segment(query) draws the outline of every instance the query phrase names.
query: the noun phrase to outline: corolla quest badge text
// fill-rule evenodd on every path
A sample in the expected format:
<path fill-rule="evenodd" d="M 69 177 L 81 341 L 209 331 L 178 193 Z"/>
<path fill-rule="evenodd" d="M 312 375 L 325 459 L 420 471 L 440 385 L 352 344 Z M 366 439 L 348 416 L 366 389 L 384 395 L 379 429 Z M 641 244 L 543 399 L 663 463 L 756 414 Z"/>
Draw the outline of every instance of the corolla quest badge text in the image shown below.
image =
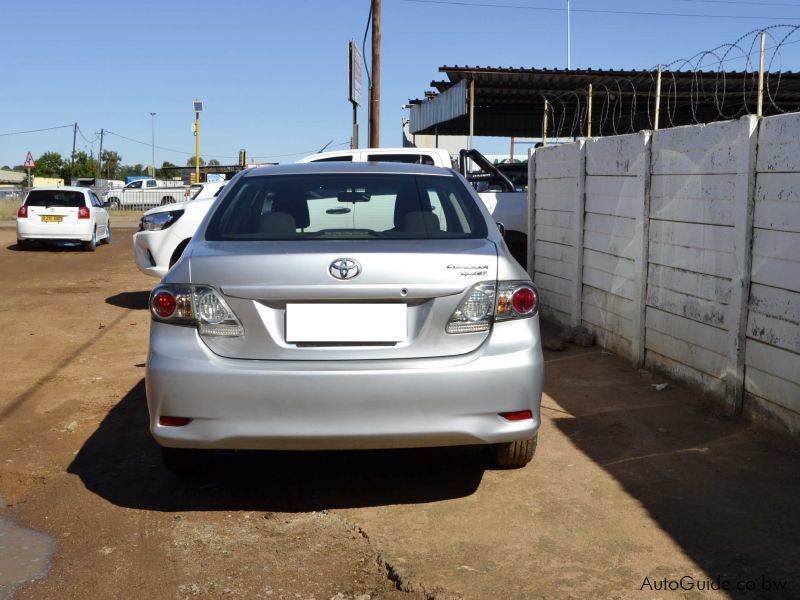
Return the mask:
<path fill-rule="evenodd" d="M 335 278 L 343 280 L 348 280 L 358 276 L 361 272 L 361 264 L 350 258 L 339 258 L 332 262 L 329 267 L 329 273 Z"/>

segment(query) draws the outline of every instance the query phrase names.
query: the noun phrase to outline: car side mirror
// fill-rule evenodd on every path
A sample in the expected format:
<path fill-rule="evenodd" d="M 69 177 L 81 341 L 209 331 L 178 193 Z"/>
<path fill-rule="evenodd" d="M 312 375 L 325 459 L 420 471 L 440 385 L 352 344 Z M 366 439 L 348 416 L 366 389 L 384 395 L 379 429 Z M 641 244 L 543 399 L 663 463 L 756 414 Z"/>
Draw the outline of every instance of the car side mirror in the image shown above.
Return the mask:
<path fill-rule="evenodd" d="M 101 202 L 101 205 L 103 208 L 107 208 L 111 207 L 111 202 L 108 200 Z"/>
<path fill-rule="evenodd" d="M 505 236 L 505 228 L 504 224 L 500 222 L 496 222 L 496 225 L 501 234 L 501 236 Z"/>

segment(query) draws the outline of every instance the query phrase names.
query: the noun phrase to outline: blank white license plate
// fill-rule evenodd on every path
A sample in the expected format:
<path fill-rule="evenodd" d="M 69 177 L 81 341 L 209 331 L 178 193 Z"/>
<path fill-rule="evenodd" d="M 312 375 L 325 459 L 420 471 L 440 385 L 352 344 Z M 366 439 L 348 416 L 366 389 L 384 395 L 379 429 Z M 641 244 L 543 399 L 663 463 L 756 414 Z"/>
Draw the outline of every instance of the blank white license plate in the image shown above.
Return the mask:
<path fill-rule="evenodd" d="M 305 304 L 293 303 L 286 306 L 286 341 L 291 343 L 298 342 L 401 342 L 407 340 L 407 306 L 403 304 Z"/>

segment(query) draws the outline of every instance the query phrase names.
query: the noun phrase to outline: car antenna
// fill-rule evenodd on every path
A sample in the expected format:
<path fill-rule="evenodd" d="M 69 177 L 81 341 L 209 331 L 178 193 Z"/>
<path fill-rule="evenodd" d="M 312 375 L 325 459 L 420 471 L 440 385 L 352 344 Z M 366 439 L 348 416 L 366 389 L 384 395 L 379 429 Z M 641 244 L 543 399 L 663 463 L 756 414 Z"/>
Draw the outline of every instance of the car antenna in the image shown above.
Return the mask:
<path fill-rule="evenodd" d="M 324 151 L 333 141 L 334 140 L 331 140 L 321 148 L 317 153 L 320 153 Z"/>

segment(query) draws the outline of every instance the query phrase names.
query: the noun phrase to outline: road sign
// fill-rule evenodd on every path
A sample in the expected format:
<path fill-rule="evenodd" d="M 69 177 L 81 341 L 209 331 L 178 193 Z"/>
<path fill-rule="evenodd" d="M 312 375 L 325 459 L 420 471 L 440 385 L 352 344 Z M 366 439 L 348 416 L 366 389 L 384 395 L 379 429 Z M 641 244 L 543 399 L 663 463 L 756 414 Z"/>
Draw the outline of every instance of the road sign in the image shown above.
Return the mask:
<path fill-rule="evenodd" d="M 36 167 L 35 162 L 33 158 L 32 153 L 29 151 L 27 154 L 27 156 L 23 165 L 23 168 L 30 169 L 32 169 Z"/>
<path fill-rule="evenodd" d="M 362 81 L 363 59 L 360 51 L 355 43 L 351 40 L 349 43 L 349 89 L 348 100 L 355 105 L 360 105 L 361 99 Z"/>

